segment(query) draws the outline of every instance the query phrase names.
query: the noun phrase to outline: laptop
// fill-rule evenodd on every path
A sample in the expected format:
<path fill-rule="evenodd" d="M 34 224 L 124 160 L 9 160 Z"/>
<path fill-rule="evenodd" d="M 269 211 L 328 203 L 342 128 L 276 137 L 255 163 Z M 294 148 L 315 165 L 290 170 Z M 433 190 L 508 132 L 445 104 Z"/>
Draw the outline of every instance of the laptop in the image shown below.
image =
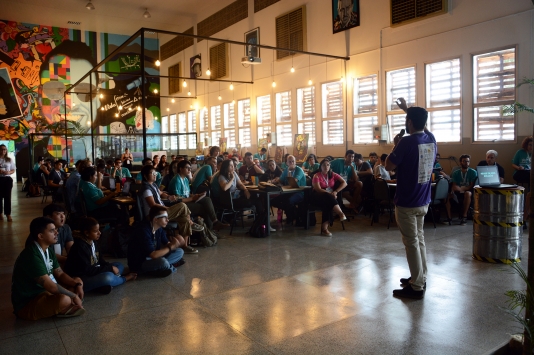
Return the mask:
<path fill-rule="evenodd" d="M 495 165 L 491 166 L 477 166 L 478 179 L 480 187 L 499 188 L 516 188 L 518 185 L 510 184 L 501 184 L 499 178 L 498 167 Z"/>

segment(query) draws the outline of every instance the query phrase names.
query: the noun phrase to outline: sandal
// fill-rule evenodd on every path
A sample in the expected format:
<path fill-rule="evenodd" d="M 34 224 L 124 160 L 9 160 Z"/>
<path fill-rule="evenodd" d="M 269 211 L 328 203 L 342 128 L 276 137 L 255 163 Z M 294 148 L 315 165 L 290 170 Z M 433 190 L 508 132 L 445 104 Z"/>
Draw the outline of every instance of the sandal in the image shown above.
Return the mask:
<path fill-rule="evenodd" d="M 56 317 L 61 318 L 66 318 L 78 316 L 85 314 L 85 309 L 82 307 L 75 305 L 74 305 L 68 309 L 64 314 L 57 314 Z"/>
<path fill-rule="evenodd" d="M 321 232 L 321 236 L 330 237 L 332 237 L 332 233 L 327 230 L 322 230 Z"/>

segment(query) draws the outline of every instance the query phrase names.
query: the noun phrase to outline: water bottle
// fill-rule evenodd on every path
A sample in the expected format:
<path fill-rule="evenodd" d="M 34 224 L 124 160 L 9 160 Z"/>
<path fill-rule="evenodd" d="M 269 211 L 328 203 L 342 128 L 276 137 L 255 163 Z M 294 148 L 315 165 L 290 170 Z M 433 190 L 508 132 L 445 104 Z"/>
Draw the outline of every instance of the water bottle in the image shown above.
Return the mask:
<path fill-rule="evenodd" d="M 278 208 L 277 215 L 277 222 L 280 223 L 282 222 L 283 216 L 283 210 L 279 209 Z"/>

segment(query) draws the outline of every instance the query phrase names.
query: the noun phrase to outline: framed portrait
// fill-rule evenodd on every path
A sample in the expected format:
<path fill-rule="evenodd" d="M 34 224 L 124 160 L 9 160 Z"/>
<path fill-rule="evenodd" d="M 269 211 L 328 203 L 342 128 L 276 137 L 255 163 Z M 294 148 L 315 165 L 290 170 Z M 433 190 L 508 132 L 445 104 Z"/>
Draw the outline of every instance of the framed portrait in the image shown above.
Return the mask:
<path fill-rule="evenodd" d="M 259 42 L 260 38 L 259 37 L 259 27 L 247 32 L 244 34 L 245 40 L 244 40 L 247 44 L 245 47 L 245 56 L 250 57 L 260 57 L 260 48 L 256 46 Z"/>
<path fill-rule="evenodd" d="M 359 0 L 332 0 L 332 9 L 333 29 L 333 33 L 341 32 L 360 25 L 360 17 Z"/>
<path fill-rule="evenodd" d="M 199 54 L 190 58 L 190 78 L 195 79 L 193 78 L 201 77 L 202 75 L 201 54 Z"/>

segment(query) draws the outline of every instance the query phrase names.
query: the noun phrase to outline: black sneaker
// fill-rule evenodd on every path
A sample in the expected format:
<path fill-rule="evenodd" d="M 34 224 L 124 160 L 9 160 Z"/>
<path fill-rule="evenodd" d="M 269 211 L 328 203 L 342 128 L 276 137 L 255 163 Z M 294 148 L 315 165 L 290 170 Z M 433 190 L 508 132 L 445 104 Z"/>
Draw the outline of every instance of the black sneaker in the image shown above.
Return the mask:
<path fill-rule="evenodd" d="M 407 285 L 407 286 L 401 289 L 399 289 L 393 290 L 393 295 L 397 297 L 404 298 L 420 299 L 424 298 L 425 290 L 417 291 L 414 290 L 411 285 Z"/>
<path fill-rule="evenodd" d="M 466 219 L 467 218 L 462 217 L 459 223 L 459 225 L 465 226 L 467 224 Z"/>
<path fill-rule="evenodd" d="M 175 263 L 173 264 L 172 265 L 177 268 L 177 267 L 181 266 L 185 264 L 185 260 L 183 258 L 181 259 Z"/>
<path fill-rule="evenodd" d="M 161 278 L 169 276 L 172 272 L 172 270 L 170 269 L 162 269 L 164 270 L 159 270 L 148 272 L 147 273 L 149 276 Z"/>
<path fill-rule="evenodd" d="M 411 277 L 407 278 L 401 278 L 400 281 L 401 285 L 404 286 L 410 285 Z M 423 288 L 425 291 L 426 289 L 426 283 L 425 281 Z"/>
<path fill-rule="evenodd" d="M 112 286 L 108 285 L 107 285 L 100 287 L 96 289 L 96 291 L 102 294 L 106 295 L 110 293 L 112 289 Z"/>

